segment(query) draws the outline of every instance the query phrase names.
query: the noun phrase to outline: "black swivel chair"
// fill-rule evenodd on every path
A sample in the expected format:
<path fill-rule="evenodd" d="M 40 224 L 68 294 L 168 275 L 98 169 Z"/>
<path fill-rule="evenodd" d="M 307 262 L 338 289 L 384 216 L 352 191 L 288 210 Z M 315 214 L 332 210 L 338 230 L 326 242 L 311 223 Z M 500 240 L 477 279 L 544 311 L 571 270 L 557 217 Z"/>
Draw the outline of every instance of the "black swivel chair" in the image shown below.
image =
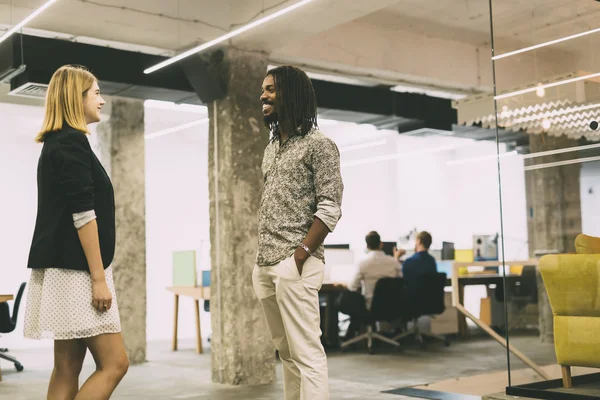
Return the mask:
<path fill-rule="evenodd" d="M 429 333 L 422 333 L 419 328 L 418 319 L 424 316 L 435 318 L 435 315 L 441 315 L 445 310 L 445 293 L 444 289 L 446 285 L 447 277 L 445 273 L 433 273 L 422 276 L 417 282 L 407 282 L 407 284 L 414 284 L 404 300 L 410 312 L 410 317 L 413 321 L 413 330 L 398 335 L 393 339 L 396 340 L 409 336 L 414 336 L 422 346 L 424 342 L 423 336 L 441 340 L 447 346 L 451 345 L 449 341 L 446 337 Z"/>
<path fill-rule="evenodd" d="M 536 270 L 536 266 L 525 266 L 523 269 L 520 277 L 512 277 L 508 282 L 507 290 L 509 297 L 509 301 L 515 303 L 520 308 L 521 308 L 529 304 L 536 304 L 538 301 L 538 295 Z M 497 286 L 495 296 L 496 300 L 500 302 L 504 302 L 504 297 L 503 282 Z"/>
<path fill-rule="evenodd" d="M 0 304 L 0 333 L 10 333 L 14 331 L 16 327 L 19 309 L 26 283 L 22 283 L 16 296 L 11 317 L 9 307 L 6 302 Z M 15 368 L 20 372 L 24 369 L 21 363 L 15 358 L 6 354 L 9 349 L 0 349 L 0 358 L 14 363 Z"/>
<path fill-rule="evenodd" d="M 344 349 L 353 344 L 367 339 L 368 350 L 370 354 L 373 354 L 372 341 L 376 339 L 392 345 L 397 348 L 401 348 L 398 342 L 373 331 L 375 324 L 380 321 L 393 322 L 405 317 L 405 307 L 402 306 L 404 297 L 404 280 L 401 278 L 382 278 L 377 281 L 372 300 L 370 311 L 364 310 L 367 324 L 367 332 L 349 340 L 341 344 L 341 348 Z"/>

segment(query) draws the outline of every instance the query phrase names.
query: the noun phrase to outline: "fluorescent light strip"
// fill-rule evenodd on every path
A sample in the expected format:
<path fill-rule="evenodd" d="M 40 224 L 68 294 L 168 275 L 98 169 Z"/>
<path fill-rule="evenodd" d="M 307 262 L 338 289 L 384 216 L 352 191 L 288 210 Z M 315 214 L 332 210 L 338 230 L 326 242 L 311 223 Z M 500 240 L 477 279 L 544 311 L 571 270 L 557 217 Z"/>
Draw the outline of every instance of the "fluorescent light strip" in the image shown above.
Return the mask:
<path fill-rule="evenodd" d="M 386 161 L 398 159 L 405 157 L 433 153 L 457 149 L 461 147 L 465 147 L 469 145 L 458 146 L 454 145 L 447 145 L 431 149 L 416 150 L 411 152 L 399 153 L 368 158 L 350 161 L 341 163 L 341 167 L 346 167 L 362 165 L 382 161 Z"/>
<path fill-rule="evenodd" d="M 529 154 L 523 156 L 524 159 L 530 159 L 545 156 L 551 155 L 560 154 L 571 152 L 582 150 L 586 150 L 590 149 L 599 148 L 600 144 L 593 144 L 589 145 L 586 145 L 566 148 L 553 150 L 548 151 Z"/>
<path fill-rule="evenodd" d="M 596 29 L 568 36 L 558 39 L 546 42 L 518 50 L 513 51 L 496 56 L 492 57 L 492 60 L 496 60 L 504 58 L 529 51 L 537 49 L 555 44 L 584 36 L 598 32 L 600 32 L 600 28 L 596 28 Z"/>
<path fill-rule="evenodd" d="M 9 29 L 5 34 L 0 37 L 0 43 L 8 39 L 11 35 L 19 30 L 24 26 L 35 18 L 52 5 L 59 0 L 49 0 L 46 2 L 23 20 L 16 25 Z"/>
<path fill-rule="evenodd" d="M 527 93 L 534 92 L 542 88 L 544 89 L 546 88 L 558 86 L 579 81 L 589 79 L 600 76 L 600 73 L 591 74 L 579 77 L 568 79 L 562 81 L 556 82 L 551 83 L 517 91 L 495 96 L 494 99 L 498 100 L 519 95 Z"/>
<path fill-rule="evenodd" d="M 586 145 L 553 150 L 523 155 L 523 159 L 531 159 L 540 157 L 579 151 L 592 149 L 596 148 L 600 148 L 600 144 L 593 144 L 589 145 Z M 488 155 L 490 156 L 485 156 L 467 159 L 452 161 L 447 162 L 447 165 L 455 165 L 468 163 L 473 162 L 495 159 L 497 155 Z M 498 158 L 503 158 L 511 156 L 518 155 L 518 151 L 512 151 L 505 153 L 501 153 Z"/>
<path fill-rule="evenodd" d="M 144 71 L 145 74 L 149 74 L 197 53 L 202 51 L 236 36 L 251 29 L 290 12 L 315 0 L 302 0 L 295 4 L 253 22 L 201 45 L 186 51 L 174 57 L 168 59 L 145 70 Z"/>
<path fill-rule="evenodd" d="M 202 119 L 183 124 L 170 128 L 165 129 L 160 131 L 148 134 L 145 135 L 145 139 L 150 139 L 166 135 L 184 130 L 204 123 L 209 122 L 209 118 L 204 118 Z"/>
<path fill-rule="evenodd" d="M 318 122 L 318 123 L 320 127 L 325 126 L 334 126 L 339 124 L 339 121 L 335 120 L 327 119 L 320 119 L 319 117 Z"/>
<path fill-rule="evenodd" d="M 502 153 L 498 155 L 496 154 L 477 157 L 458 160 L 449 161 L 445 164 L 449 166 L 455 165 L 459 165 L 484 161 L 491 160 L 500 159 L 504 158 L 518 155 L 518 151 L 512 151 L 510 152 Z"/>
<path fill-rule="evenodd" d="M 542 164 L 527 166 L 523 169 L 526 171 L 529 171 L 547 168 L 567 165 L 581 163 L 596 161 L 600 161 L 600 156 L 596 156 L 594 157 L 580 158 L 578 159 L 562 161 Z"/>
<path fill-rule="evenodd" d="M 206 106 L 178 103 L 149 99 L 144 101 L 144 106 L 148 108 L 156 109 L 177 111 L 190 112 L 207 115 L 208 114 L 208 110 Z"/>
<path fill-rule="evenodd" d="M 351 145 L 342 147 L 339 148 L 340 153 L 362 149 L 374 147 L 379 146 L 386 144 L 387 140 L 383 139 L 382 140 L 365 143 L 355 145 Z"/>

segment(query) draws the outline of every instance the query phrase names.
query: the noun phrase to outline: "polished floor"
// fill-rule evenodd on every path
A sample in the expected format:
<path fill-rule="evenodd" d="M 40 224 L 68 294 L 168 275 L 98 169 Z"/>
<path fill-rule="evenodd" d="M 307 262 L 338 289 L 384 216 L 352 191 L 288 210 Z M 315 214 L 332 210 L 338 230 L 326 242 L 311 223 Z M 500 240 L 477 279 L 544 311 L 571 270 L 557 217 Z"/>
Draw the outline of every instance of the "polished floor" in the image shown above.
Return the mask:
<path fill-rule="evenodd" d="M 396 395 L 382 394 L 382 390 L 414 386 L 459 377 L 506 369 L 506 351 L 495 342 L 483 337 L 474 337 L 470 339 L 454 342 L 447 348 L 439 344 L 432 344 L 425 350 L 409 344 L 403 352 L 382 348 L 373 356 L 360 349 L 353 350 L 347 353 L 331 352 L 329 356 L 331 399 L 372 400 L 400 400 L 409 398 Z M 255 387 L 231 387 L 211 383 L 210 354 L 198 355 L 193 351 L 193 341 L 180 341 L 180 352 L 170 352 L 170 342 L 150 342 L 148 349 L 148 362 L 142 365 L 131 367 L 128 374 L 112 398 L 116 399 L 165 400 L 169 399 L 210 400 L 282 400 L 281 368 L 278 364 L 278 381 L 274 384 Z M 25 367 L 25 371 L 19 373 L 7 362 L 2 361 L 3 380 L 0 384 L 0 400 L 35 400 L 44 399 L 47 384 L 52 365 L 52 349 L 13 351 Z M 512 344 L 521 349 L 536 362 L 542 365 L 555 363 L 552 346 L 541 344 L 535 336 L 521 336 L 512 340 Z M 93 370 L 93 361 L 88 354 L 82 376 L 87 377 Z M 524 368 L 523 364 L 513 360 L 513 368 Z"/>

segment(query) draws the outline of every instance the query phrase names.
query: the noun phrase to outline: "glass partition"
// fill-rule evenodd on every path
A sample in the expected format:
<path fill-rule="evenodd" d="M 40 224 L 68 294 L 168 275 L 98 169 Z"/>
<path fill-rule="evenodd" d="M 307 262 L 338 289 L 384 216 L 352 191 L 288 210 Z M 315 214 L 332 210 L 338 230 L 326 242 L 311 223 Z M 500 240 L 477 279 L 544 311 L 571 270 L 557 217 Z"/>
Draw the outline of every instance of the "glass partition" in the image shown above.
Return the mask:
<path fill-rule="evenodd" d="M 586 367 L 600 367 L 600 340 L 596 333 L 600 324 L 599 296 L 600 243 L 600 136 L 597 129 L 600 116 L 600 59 L 596 53 L 600 42 L 599 3 L 593 1 L 489 2 L 490 12 L 491 50 L 489 56 L 493 65 L 493 94 L 494 114 L 483 112 L 472 106 L 473 120 L 496 131 L 499 148 L 506 145 L 507 151 L 498 155 L 502 222 L 503 228 L 499 241 L 504 276 L 500 286 L 488 285 L 486 304 L 489 326 L 501 328 L 511 350 L 508 354 L 508 394 L 548 399 L 576 396 L 600 397 L 600 376 L 591 374 L 598 371 Z M 515 180 L 509 177 L 518 173 L 519 178 Z"/>

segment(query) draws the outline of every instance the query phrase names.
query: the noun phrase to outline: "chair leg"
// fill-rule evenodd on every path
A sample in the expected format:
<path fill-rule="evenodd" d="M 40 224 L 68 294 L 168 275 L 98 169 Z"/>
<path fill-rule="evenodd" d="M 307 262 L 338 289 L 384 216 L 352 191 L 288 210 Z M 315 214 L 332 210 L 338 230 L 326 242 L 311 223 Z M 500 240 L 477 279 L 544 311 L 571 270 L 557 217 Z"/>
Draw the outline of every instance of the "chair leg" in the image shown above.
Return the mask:
<path fill-rule="evenodd" d="M 399 347 L 400 345 L 399 343 L 393 340 L 378 333 L 373 333 L 372 336 L 375 339 L 377 339 L 384 342 L 392 345 L 396 347 Z"/>
<path fill-rule="evenodd" d="M 571 367 L 569 366 L 561 366 L 563 383 L 564 388 L 572 388 L 572 384 Z"/>
<path fill-rule="evenodd" d="M 445 346 L 449 346 L 450 344 L 450 342 L 448 338 L 443 336 L 434 334 L 426 333 L 421 333 L 423 336 L 439 340 L 443 342 Z"/>
<path fill-rule="evenodd" d="M 419 331 L 418 326 L 417 324 L 418 320 L 413 320 L 413 329 L 409 331 L 404 332 L 392 338 L 392 340 L 397 341 L 405 337 L 412 336 L 417 336 L 419 335 Z"/>
<path fill-rule="evenodd" d="M 341 348 L 344 348 L 353 344 L 359 342 L 368 338 L 368 333 L 364 333 L 349 340 L 344 342 L 341 344 Z"/>
<path fill-rule="evenodd" d="M 0 359 L 4 359 L 13 363 L 17 371 L 19 372 L 23 371 L 24 368 L 22 364 L 14 357 L 8 355 L 4 353 L 0 353 Z"/>
<path fill-rule="evenodd" d="M 373 340 L 379 340 L 386 343 L 390 344 L 399 349 L 400 345 L 394 339 L 390 339 L 378 333 L 373 331 L 373 327 L 369 324 L 367 327 L 367 332 L 349 340 L 341 344 L 341 348 L 344 349 L 349 346 L 355 343 L 359 342 L 363 340 L 367 340 L 367 345 L 369 353 L 373 354 Z"/>
<path fill-rule="evenodd" d="M 0 359 L 4 359 L 13 363 L 14 363 L 19 361 L 15 358 L 9 355 L 2 353 L 0 353 Z"/>

